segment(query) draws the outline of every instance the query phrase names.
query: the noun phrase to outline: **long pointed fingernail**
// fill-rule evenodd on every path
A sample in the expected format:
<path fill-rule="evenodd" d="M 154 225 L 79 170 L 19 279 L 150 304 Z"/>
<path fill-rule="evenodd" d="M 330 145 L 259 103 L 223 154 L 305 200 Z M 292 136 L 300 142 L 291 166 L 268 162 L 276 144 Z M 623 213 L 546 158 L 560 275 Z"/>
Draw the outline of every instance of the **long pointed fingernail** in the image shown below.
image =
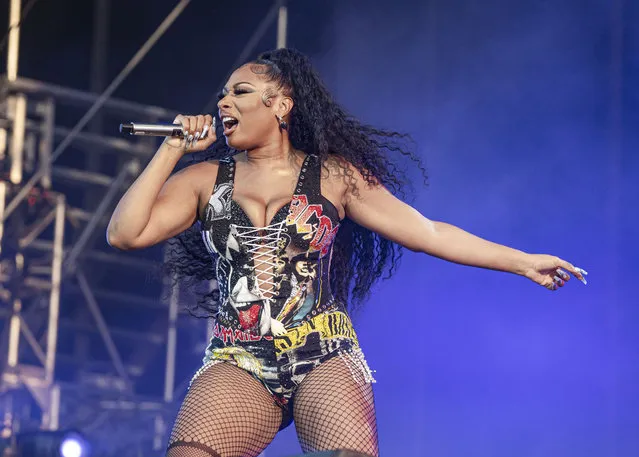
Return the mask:
<path fill-rule="evenodd" d="M 208 123 L 207 125 L 204 126 L 201 136 L 201 138 L 205 138 L 207 133 L 208 133 L 209 127 Z"/>
<path fill-rule="evenodd" d="M 576 270 L 582 274 L 583 275 L 588 275 L 588 272 L 582 269 L 577 267 Z"/>

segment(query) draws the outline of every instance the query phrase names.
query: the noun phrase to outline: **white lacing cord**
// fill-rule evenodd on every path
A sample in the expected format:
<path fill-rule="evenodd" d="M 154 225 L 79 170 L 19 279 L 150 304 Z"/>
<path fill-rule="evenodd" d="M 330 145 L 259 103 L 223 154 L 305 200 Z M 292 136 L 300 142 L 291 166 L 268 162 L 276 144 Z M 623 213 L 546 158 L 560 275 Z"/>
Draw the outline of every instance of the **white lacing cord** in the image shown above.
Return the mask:
<path fill-rule="evenodd" d="M 267 301 L 269 311 L 273 290 L 279 285 L 274 280 L 273 270 L 277 265 L 277 252 L 279 248 L 279 243 L 284 227 L 285 221 L 284 221 L 261 228 L 256 228 L 248 226 L 234 226 L 237 230 L 237 235 L 243 245 L 247 247 L 247 252 L 253 256 L 253 270 L 256 274 L 255 279 L 258 294 L 262 300 Z M 277 336 L 284 334 L 286 331 L 282 323 L 271 317 L 271 332 Z M 259 277 L 264 274 L 268 275 L 266 279 Z M 270 286 L 270 289 L 265 289 L 264 286 Z"/>

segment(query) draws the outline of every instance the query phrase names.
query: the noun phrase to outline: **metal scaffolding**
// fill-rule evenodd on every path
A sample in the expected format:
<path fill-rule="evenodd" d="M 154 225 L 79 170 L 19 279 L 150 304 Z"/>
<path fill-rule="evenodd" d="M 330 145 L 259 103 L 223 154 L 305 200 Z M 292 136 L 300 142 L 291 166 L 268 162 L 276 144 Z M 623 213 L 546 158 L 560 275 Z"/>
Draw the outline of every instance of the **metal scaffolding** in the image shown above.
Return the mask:
<path fill-rule="evenodd" d="M 201 332 L 201 347 L 205 344 L 206 331 L 196 319 L 180 322 L 178 304 L 181 296 L 170 280 L 159 280 L 144 293 L 92 284 L 93 274 L 100 276 L 102 269 L 117 268 L 122 277 L 154 271 L 163 254 L 156 253 L 157 260 L 96 248 L 96 235 L 103 231 L 113 204 L 155 152 L 155 140 L 147 138 L 124 139 L 103 134 L 99 126 L 107 119 L 130 119 L 150 123 L 172 119 L 177 111 L 110 98 L 113 92 L 191 1 L 182 0 L 110 85 L 104 88 L 103 76 L 106 48 L 94 44 L 92 89 L 103 91 L 100 95 L 18 77 L 21 0 L 10 0 L 6 74 L 0 79 L 0 315 L 4 324 L 0 341 L 2 437 L 7 438 L 32 423 L 33 409 L 39 412 L 39 427 L 46 430 L 75 427 L 94 435 L 94 446 L 107 448 L 116 455 L 161 455 L 168 425 L 176 407 L 174 403 L 184 392 L 189 380 L 176 380 L 175 369 L 179 330 L 183 325 Z M 277 0 L 245 47 L 240 58 L 245 60 L 271 25 L 277 20 L 277 47 L 286 46 L 287 9 L 285 0 Z M 159 352 L 164 364 L 164 389 L 159 395 L 141 395 L 137 387 L 152 359 Z M 109 318 L 110 310 L 123 307 L 144 309 L 145 322 L 137 327 L 123 326 Z M 104 39 L 108 19 L 109 0 L 96 0 L 96 41 Z M 55 160 L 67 149 L 93 157 L 83 165 L 63 165 Z M 77 110 L 84 114 L 73 127 L 59 125 L 55 112 Z M 110 158 L 116 165 L 114 174 L 101 171 L 95 154 Z M 93 355 L 96 339 L 101 342 L 99 351 L 106 359 Z M 34 403 L 31 410 L 23 408 L 25 395 Z M 87 194 L 97 195 L 98 199 L 78 198 Z"/>

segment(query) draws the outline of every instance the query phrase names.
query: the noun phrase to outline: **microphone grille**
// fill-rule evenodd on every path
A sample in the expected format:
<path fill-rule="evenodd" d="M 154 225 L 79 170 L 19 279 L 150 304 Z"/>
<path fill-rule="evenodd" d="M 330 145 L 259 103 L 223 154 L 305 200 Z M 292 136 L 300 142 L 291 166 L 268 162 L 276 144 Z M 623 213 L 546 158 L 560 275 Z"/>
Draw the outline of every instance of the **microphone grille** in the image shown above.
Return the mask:
<path fill-rule="evenodd" d="M 128 123 L 126 124 L 120 124 L 119 131 L 124 134 L 133 134 L 133 129 L 134 131 L 133 125 L 132 123 Z"/>

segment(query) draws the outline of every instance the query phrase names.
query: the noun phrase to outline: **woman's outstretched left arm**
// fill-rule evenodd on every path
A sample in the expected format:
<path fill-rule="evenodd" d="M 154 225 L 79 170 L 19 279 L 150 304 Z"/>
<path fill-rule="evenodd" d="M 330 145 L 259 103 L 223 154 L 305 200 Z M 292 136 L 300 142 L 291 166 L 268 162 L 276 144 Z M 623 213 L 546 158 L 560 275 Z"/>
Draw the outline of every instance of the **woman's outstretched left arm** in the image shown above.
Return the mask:
<path fill-rule="evenodd" d="M 585 271 L 556 256 L 528 253 L 482 239 L 450 224 L 429 220 L 409 205 L 398 199 L 382 186 L 368 184 L 354 168 L 353 179 L 357 179 L 356 192 L 347 191 L 344 195 L 343 204 L 347 216 L 357 223 L 411 250 L 424 253 L 456 263 L 518 274 L 524 276 L 553 291 L 570 279 L 568 272 L 586 284 Z"/>

